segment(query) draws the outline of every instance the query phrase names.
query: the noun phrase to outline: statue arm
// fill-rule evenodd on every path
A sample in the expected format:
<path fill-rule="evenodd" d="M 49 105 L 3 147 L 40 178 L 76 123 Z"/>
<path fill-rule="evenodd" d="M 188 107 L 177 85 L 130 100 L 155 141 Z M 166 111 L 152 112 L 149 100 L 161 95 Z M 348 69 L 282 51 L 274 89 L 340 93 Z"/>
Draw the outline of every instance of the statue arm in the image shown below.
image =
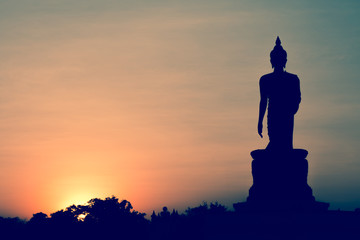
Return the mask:
<path fill-rule="evenodd" d="M 258 128 L 258 133 L 262 139 L 263 119 L 266 111 L 267 105 L 267 98 L 266 89 L 264 85 L 264 80 L 262 77 L 260 80 L 259 86 L 260 84 L 260 98 L 259 111 Z"/>
<path fill-rule="evenodd" d="M 298 112 L 300 101 L 301 103 L 301 96 L 300 85 L 300 81 L 298 77 L 296 75 L 296 83 L 295 88 L 296 86 L 295 93 L 295 99 L 294 114 L 296 114 L 297 110 Z"/>

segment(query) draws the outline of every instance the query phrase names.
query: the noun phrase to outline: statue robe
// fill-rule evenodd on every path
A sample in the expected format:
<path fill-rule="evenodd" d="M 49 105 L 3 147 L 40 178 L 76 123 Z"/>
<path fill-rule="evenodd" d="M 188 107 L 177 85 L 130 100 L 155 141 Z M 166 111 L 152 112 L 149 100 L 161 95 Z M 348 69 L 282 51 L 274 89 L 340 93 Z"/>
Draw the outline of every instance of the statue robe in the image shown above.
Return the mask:
<path fill-rule="evenodd" d="M 260 88 L 261 98 L 265 97 L 267 99 L 268 107 L 267 123 L 269 139 L 269 143 L 266 149 L 273 150 L 288 150 L 293 148 L 293 139 L 294 117 L 298 109 L 301 100 L 300 83 L 299 79 L 296 75 L 285 72 L 280 73 L 272 73 L 262 76 L 260 80 Z"/>

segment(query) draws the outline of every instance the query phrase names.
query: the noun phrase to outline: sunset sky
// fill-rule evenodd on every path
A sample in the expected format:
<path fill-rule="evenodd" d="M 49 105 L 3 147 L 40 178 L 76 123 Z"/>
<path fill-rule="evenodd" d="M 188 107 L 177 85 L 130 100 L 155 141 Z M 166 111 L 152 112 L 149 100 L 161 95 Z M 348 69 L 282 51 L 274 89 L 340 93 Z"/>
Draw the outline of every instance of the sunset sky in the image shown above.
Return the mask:
<path fill-rule="evenodd" d="M 160 210 L 164 206 L 182 211 L 189 206 L 197 206 L 204 201 L 217 201 L 229 207 L 235 202 L 244 201 L 252 184 L 250 151 L 267 146 L 267 135 L 263 140 L 256 134 L 259 98 L 258 80 L 261 76 L 272 71 L 268 57 L 278 35 L 288 55 L 287 71 L 297 74 L 301 80 L 302 102 L 295 118 L 294 147 L 308 149 L 309 173 L 308 181 L 317 200 L 329 202 L 332 209 L 352 210 L 360 205 L 360 1 L 338 0 L 315 1 L 183 0 L 0 0 L 0 216 L 17 216 L 28 218 L 34 213 L 42 211 L 48 214 L 73 204 L 82 204 L 95 197 L 104 198 L 112 195 L 130 201 L 137 211 L 149 213 Z"/>

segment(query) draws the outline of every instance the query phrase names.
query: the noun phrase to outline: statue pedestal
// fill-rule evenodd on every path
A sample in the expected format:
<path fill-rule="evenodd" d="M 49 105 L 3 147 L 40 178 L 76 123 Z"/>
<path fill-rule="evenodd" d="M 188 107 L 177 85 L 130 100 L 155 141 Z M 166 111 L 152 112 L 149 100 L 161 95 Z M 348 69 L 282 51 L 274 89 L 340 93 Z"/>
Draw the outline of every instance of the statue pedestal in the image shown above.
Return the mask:
<path fill-rule="evenodd" d="M 249 195 L 246 202 L 233 204 L 236 211 L 312 211 L 326 211 L 330 207 L 328 203 L 317 202 L 312 194 L 312 189 L 307 183 L 308 167 L 308 163 L 306 159 L 308 152 L 302 149 L 294 149 L 289 151 L 274 152 L 266 150 L 255 150 L 250 154 L 253 158 L 252 165 L 253 185 L 249 191 Z"/>

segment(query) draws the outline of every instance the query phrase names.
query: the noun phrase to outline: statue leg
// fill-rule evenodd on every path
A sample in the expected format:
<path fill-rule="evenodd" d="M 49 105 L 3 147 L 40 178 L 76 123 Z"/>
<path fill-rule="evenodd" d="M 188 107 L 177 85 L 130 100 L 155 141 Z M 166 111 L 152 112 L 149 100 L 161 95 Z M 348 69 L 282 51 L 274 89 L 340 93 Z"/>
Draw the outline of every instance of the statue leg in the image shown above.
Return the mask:
<path fill-rule="evenodd" d="M 266 149 L 269 150 L 275 150 L 279 151 L 284 150 L 288 150 L 293 149 L 293 137 L 294 119 L 294 115 L 289 115 L 291 116 L 271 117 L 268 116 L 268 127 L 269 143 Z"/>

